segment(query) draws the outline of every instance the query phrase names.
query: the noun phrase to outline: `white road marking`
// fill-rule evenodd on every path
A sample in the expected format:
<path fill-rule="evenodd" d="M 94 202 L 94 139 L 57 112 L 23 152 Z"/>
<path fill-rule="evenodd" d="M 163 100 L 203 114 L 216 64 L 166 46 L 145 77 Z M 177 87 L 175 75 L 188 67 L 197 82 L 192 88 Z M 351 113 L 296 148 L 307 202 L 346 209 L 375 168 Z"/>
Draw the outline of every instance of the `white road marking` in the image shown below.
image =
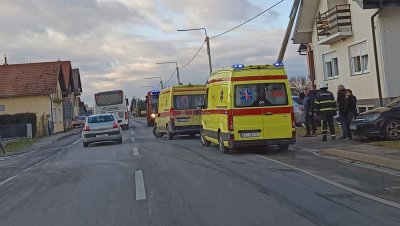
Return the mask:
<path fill-rule="evenodd" d="M 132 137 L 133 136 L 135 135 L 135 134 L 133 130 L 131 132 Z"/>
<path fill-rule="evenodd" d="M 19 176 L 20 175 L 16 175 L 14 176 L 13 176 L 7 179 L 0 183 L 0 186 L 3 185 L 8 182 Z"/>
<path fill-rule="evenodd" d="M 384 188 L 387 190 L 391 190 L 400 189 L 400 186 L 393 186 L 395 187 L 390 187 Z"/>
<path fill-rule="evenodd" d="M 138 156 L 139 154 L 138 148 L 136 147 L 134 147 L 133 150 L 133 154 L 134 156 Z"/>
<path fill-rule="evenodd" d="M 135 142 L 135 138 L 133 136 L 131 139 L 131 142 Z"/>
<path fill-rule="evenodd" d="M 135 176 L 136 194 L 136 200 L 145 200 L 146 198 L 145 188 L 144 183 L 143 174 L 142 170 L 138 170 L 136 171 L 135 172 Z"/>
<path fill-rule="evenodd" d="M 81 141 L 82 141 L 82 138 L 78 139 L 78 140 L 74 142 L 70 145 L 64 148 L 69 148 Z"/>
<path fill-rule="evenodd" d="M 370 194 L 363 192 L 341 184 L 331 180 L 315 174 L 307 171 L 276 160 L 260 155 L 255 155 L 266 160 L 277 163 L 278 164 L 283 165 L 287 167 L 301 172 L 320 180 L 332 185 L 340 188 L 353 193 L 372 200 L 400 209 L 400 204 L 374 196 Z"/>

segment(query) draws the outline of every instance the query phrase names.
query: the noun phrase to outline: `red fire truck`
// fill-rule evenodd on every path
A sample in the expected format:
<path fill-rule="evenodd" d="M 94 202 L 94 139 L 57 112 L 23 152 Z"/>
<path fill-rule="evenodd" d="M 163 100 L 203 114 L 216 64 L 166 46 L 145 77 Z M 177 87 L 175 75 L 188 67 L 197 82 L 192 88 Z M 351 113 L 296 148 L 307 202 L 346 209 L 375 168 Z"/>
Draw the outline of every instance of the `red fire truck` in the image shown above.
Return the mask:
<path fill-rule="evenodd" d="M 156 115 L 158 112 L 158 101 L 160 92 L 157 90 L 152 90 L 154 91 L 149 91 L 146 96 L 146 111 L 147 125 L 150 126 L 154 126 L 154 123 Z"/>

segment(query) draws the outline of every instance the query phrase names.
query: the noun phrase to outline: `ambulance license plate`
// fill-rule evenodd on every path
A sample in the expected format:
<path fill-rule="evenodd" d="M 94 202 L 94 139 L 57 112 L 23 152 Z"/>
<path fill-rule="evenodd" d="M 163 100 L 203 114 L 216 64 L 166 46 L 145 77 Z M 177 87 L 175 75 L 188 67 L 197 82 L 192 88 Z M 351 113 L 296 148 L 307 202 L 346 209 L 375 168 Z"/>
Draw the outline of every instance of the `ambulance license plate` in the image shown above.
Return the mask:
<path fill-rule="evenodd" d="M 177 122 L 189 122 L 189 118 L 177 118 Z"/>
<path fill-rule="evenodd" d="M 107 134 L 98 134 L 100 135 L 96 135 L 96 137 L 107 137 L 109 135 Z"/>
<path fill-rule="evenodd" d="M 240 137 L 243 138 L 254 137 L 258 137 L 260 136 L 260 132 L 243 132 L 245 133 L 240 133 Z"/>

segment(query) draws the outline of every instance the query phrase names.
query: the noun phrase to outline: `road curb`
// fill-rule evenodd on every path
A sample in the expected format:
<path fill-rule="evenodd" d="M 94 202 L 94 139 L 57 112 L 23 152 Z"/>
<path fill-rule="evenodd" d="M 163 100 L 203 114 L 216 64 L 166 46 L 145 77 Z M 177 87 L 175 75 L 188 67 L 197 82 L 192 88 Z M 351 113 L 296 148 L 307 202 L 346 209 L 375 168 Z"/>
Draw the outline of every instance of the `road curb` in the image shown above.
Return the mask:
<path fill-rule="evenodd" d="M 375 165 L 383 166 L 384 167 L 393 169 L 400 170 L 400 160 L 397 160 L 379 156 L 351 151 L 344 150 L 340 149 L 331 148 L 327 148 L 319 151 L 319 153 L 327 155 L 335 156 L 362 162 L 369 163 Z"/>

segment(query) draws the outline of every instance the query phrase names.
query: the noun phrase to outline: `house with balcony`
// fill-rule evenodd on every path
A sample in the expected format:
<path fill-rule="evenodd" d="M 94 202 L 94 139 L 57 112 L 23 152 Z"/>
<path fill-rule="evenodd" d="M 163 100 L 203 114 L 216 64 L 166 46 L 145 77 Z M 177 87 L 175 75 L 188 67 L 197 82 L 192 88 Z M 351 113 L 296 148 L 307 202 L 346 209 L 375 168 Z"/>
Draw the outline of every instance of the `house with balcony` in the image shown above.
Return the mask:
<path fill-rule="evenodd" d="M 336 92 L 336 87 L 341 84 L 348 88 L 353 90 L 353 94 L 358 98 L 358 108 L 362 111 L 376 107 L 400 95 L 400 76 L 399 72 L 400 46 L 400 1 L 382 0 L 302 0 L 300 4 L 296 23 L 293 34 L 293 44 L 299 44 L 299 53 L 306 56 L 309 70 L 309 76 L 315 87 L 322 81 L 328 82 L 330 91 Z"/>
<path fill-rule="evenodd" d="M 53 133 L 64 131 L 63 101 L 64 99 L 63 94 L 66 93 L 66 89 L 63 71 L 61 64 L 47 64 L 39 63 L 17 64 L 5 64 L 0 66 L 0 115 L 14 115 L 20 113 L 32 113 L 36 114 L 36 136 L 42 136 L 49 133 L 49 125 Z"/>

